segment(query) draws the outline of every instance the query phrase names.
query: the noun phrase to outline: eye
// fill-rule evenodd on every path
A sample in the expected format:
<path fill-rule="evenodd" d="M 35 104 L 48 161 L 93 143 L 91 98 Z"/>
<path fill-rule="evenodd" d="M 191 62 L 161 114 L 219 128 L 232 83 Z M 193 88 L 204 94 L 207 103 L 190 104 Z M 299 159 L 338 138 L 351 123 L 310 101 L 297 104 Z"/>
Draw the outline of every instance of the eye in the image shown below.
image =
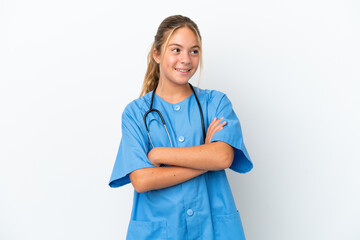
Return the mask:
<path fill-rule="evenodd" d="M 181 52 L 180 51 L 180 49 L 179 48 L 175 48 L 171 50 L 175 53 Z"/>
<path fill-rule="evenodd" d="M 199 50 L 197 49 L 194 50 L 193 51 L 192 49 L 191 54 L 195 55 L 199 54 Z"/>

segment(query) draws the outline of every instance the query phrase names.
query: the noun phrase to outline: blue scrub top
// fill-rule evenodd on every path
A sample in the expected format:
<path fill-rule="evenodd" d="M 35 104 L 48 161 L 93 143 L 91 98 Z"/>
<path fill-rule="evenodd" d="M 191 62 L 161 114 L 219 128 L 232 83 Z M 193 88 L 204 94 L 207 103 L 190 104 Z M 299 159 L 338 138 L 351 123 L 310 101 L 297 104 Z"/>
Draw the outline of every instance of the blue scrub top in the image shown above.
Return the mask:
<path fill-rule="evenodd" d="M 234 239 L 241 240 L 245 238 L 239 213 L 236 207 L 224 169 L 219 171 L 210 171 L 180 184 L 162 189 L 139 193 L 134 191 L 133 207 L 127 235 L 127 239 L 135 240 L 150 239 L 204 239 L 208 240 L 217 239 Z M 149 110 L 152 92 L 149 93 L 127 105 L 122 115 L 122 137 L 109 185 L 114 188 L 130 183 L 129 174 L 136 169 L 154 167 L 147 158 L 147 153 L 153 148 L 148 138 L 143 119 L 144 114 Z M 214 90 L 205 90 L 194 87 L 203 110 L 206 131 L 214 117 L 221 118 L 228 122 L 223 129 L 215 133 L 211 141 L 223 141 L 234 147 L 234 159 L 230 169 L 240 173 L 245 173 L 251 170 L 253 166 L 244 144 L 240 123 L 233 109 L 230 101 L 225 94 Z M 176 104 L 172 104 L 162 99 L 155 93 L 153 107 L 161 112 L 165 121 L 174 147 L 183 147 L 201 145 L 203 141 L 201 119 L 199 109 L 194 94 Z M 147 124 L 154 147 L 170 146 L 170 141 L 158 115 L 153 112 L 148 115 Z"/>

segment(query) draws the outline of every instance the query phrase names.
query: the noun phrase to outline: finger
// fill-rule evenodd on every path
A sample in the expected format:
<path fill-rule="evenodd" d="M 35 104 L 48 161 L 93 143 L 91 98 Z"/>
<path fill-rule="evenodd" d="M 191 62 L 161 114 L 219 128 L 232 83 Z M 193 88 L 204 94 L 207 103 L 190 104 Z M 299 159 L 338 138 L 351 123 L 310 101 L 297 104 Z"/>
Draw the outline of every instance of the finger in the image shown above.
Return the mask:
<path fill-rule="evenodd" d="M 217 125 L 213 128 L 212 127 L 212 132 L 211 130 L 212 134 L 213 134 L 220 130 L 224 129 L 222 128 L 228 123 L 225 121 L 223 122 L 222 122 Z"/>
<path fill-rule="evenodd" d="M 209 127 L 210 129 L 213 128 L 213 127 L 218 125 L 219 123 L 223 118 L 217 119 L 216 116 L 210 124 Z"/>
<path fill-rule="evenodd" d="M 213 130 L 213 134 L 222 129 L 224 128 L 222 127 L 224 127 L 226 123 L 222 122 L 224 123 L 221 123 L 214 128 Z"/>
<path fill-rule="evenodd" d="M 217 120 L 216 116 L 211 122 L 207 130 L 207 135 L 211 133 L 214 126 L 216 126 L 216 124 L 215 124 Z"/>
<path fill-rule="evenodd" d="M 215 121 L 215 125 L 217 125 L 225 118 L 223 117 L 220 118 Z"/>
<path fill-rule="evenodd" d="M 222 118 L 215 120 L 215 117 L 208 129 L 208 132 L 210 135 L 215 133 L 215 132 L 219 130 L 217 127 L 220 125 L 221 126 L 223 126 L 223 123 L 219 123 L 225 118 L 223 116 Z"/>
<path fill-rule="evenodd" d="M 210 125 L 215 121 L 218 119 L 215 117 L 214 118 L 211 122 Z"/>
<path fill-rule="evenodd" d="M 214 125 L 215 119 L 214 119 L 210 125 L 207 130 L 205 141 L 205 143 L 210 143 L 211 137 L 212 139 Z"/>
<path fill-rule="evenodd" d="M 222 118 L 218 119 L 217 119 L 214 123 L 211 130 L 212 130 L 213 133 L 214 131 L 215 130 L 217 126 L 220 126 L 218 125 L 222 123 L 220 122 L 224 119 Z"/>
<path fill-rule="evenodd" d="M 213 126 L 215 123 L 217 119 L 216 116 L 211 122 L 209 126 L 209 128 Z"/>
<path fill-rule="evenodd" d="M 214 122 L 214 124 L 208 128 L 208 131 L 206 136 L 205 143 L 210 143 L 211 140 L 214 134 L 218 131 L 222 130 L 223 128 L 227 123 L 226 121 L 222 122 L 219 122 L 224 118 L 221 118 L 221 120 L 220 118 L 218 122 L 218 120 Z"/>
<path fill-rule="evenodd" d="M 211 136 L 215 131 L 215 129 L 217 125 L 216 126 L 216 121 L 215 121 L 212 126 L 210 126 L 208 130 L 208 134 Z"/>
<path fill-rule="evenodd" d="M 211 139 L 216 132 L 224 128 L 222 127 L 225 126 L 227 122 L 226 121 L 222 122 L 221 121 L 225 118 L 223 117 L 222 117 L 218 119 L 215 116 L 214 118 L 211 122 L 207 130 L 206 139 L 205 137 L 205 142 L 210 142 L 211 140 Z"/>

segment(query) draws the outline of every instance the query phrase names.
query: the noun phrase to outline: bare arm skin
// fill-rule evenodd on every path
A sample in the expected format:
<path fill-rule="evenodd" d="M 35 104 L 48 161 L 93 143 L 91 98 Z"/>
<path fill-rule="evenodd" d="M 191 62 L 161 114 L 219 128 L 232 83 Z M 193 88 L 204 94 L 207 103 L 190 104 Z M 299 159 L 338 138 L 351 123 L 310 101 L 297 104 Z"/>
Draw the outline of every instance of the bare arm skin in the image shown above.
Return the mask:
<path fill-rule="evenodd" d="M 137 192 L 143 192 L 172 186 L 186 181 L 204 173 L 207 172 L 207 167 L 209 164 L 209 158 L 214 161 L 211 165 L 211 170 L 217 170 L 224 169 L 231 165 L 233 157 L 233 148 L 229 145 L 223 142 L 219 142 L 209 143 L 214 133 L 222 129 L 226 122 L 220 123 L 222 119 L 214 119 L 211 123 L 208 129 L 204 145 L 193 147 L 187 147 L 179 148 L 175 147 L 170 149 L 164 148 L 155 148 L 149 152 L 148 157 L 155 167 L 139 169 L 131 172 L 129 176 L 133 186 Z M 180 163 L 184 163 L 189 165 L 189 167 L 179 166 L 179 163 L 175 164 L 167 163 L 164 162 L 156 163 L 150 159 L 156 158 L 161 160 L 162 156 L 167 156 L 171 160 L 178 159 L 180 156 Z M 161 163 L 175 165 L 171 167 L 159 167 Z M 185 159 L 189 157 L 192 159 L 196 159 L 195 164 L 190 161 Z M 221 161 L 222 158 L 225 161 Z"/>
<path fill-rule="evenodd" d="M 201 170 L 188 168 L 178 167 L 153 167 L 149 168 L 145 168 L 136 170 L 130 173 L 130 179 L 135 190 L 140 193 L 145 192 L 152 190 L 160 189 L 172 186 L 186 181 L 193 178 L 206 172 L 205 170 Z"/>
<path fill-rule="evenodd" d="M 152 164 L 156 166 L 160 166 L 160 164 L 165 164 L 177 166 L 187 167 L 196 169 L 209 170 L 220 170 L 225 169 L 231 166 L 233 160 L 234 152 L 233 147 L 224 142 L 216 142 L 210 143 L 211 139 L 216 131 L 220 131 L 226 123 L 225 121 L 221 123 L 222 118 L 218 119 L 214 118 L 212 122 L 210 123 L 204 145 L 195 146 L 191 147 L 158 147 L 151 150 L 148 154 L 148 158 Z"/>
<path fill-rule="evenodd" d="M 189 147 L 161 147 L 155 148 L 150 151 L 148 155 L 150 162 L 156 166 L 161 164 L 165 164 L 190 168 L 206 170 L 220 170 L 225 169 L 231 166 L 233 160 L 234 152 L 233 147 L 224 142 L 219 141 L 211 143 L 197 146 Z"/>

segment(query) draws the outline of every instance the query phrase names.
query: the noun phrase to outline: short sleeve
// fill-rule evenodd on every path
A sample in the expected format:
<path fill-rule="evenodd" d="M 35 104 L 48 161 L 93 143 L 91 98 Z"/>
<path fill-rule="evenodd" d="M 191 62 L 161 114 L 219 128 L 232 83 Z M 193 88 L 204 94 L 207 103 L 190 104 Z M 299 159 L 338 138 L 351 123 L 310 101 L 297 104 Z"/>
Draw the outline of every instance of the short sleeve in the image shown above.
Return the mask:
<path fill-rule="evenodd" d="M 109 184 L 110 187 L 114 188 L 122 186 L 130 183 L 129 173 L 135 170 L 143 168 L 154 167 L 149 161 L 147 157 L 148 150 L 148 145 L 147 140 L 140 127 L 141 121 L 136 120 L 135 114 L 130 112 L 126 108 L 122 115 L 122 137 L 113 169 Z"/>
<path fill-rule="evenodd" d="M 215 133 L 212 138 L 210 142 L 221 141 L 225 142 L 234 147 L 234 156 L 233 163 L 229 168 L 239 173 L 245 173 L 250 171 L 253 167 L 253 165 L 246 148 L 244 143 L 243 138 L 240 122 L 233 109 L 230 101 L 225 94 L 221 94 L 214 97 L 212 103 L 214 103 L 213 107 L 215 108 L 213 112 L 214 112 L 215 116 L 212 116 L 211 121 L 215 117 L 219 118 L 224 117 L 224 121 L 228 122 L 223 129 Z"/>

